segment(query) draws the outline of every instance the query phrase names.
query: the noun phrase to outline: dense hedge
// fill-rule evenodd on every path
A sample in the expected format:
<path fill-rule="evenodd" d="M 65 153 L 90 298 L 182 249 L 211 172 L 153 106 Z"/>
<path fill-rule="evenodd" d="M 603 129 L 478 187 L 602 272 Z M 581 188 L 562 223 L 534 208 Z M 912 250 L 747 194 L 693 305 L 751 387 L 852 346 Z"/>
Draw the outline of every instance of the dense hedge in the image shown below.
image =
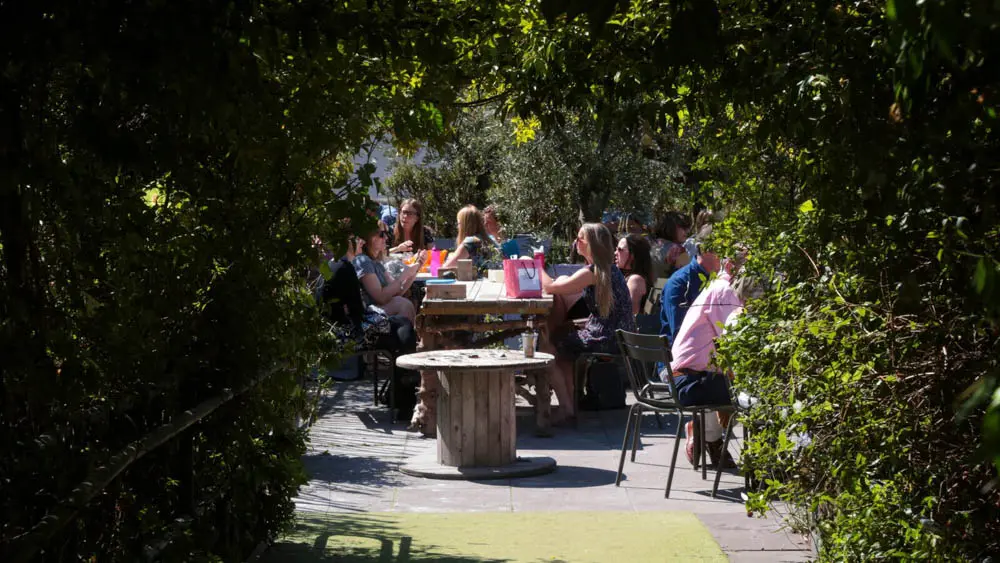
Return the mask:
<path fill-rule="evenodd" d="M 762 479 L 762 490 L 751 497 L 750 507 L 761 512 L 769 501 L 782 500 L 802 508 L 822 545 L 821 557 L 830 560 L 971 560 L 1000 552 L 1000 486 L 1000 368 L 997 355 L 1000 326 L 1000 192 L 997 188 L 998 122 L 1000 82 L 1000 9 L 995 3 L 972 1 L 763 2 L 754 0 L 642 3 L 605 0 L 584 5 L 544 0 L 550 24 L 537 49 L 547 55 L 544 66 L 529 56 L 508 78 L 522 85 L 511 104 L 556 125 L 565 106 L 600 119 L 621 100 L 648 100 L 640 112 L 654 129 L 672 121 L 679 131 L 696 128 L 694 168 L 715 179 L 704 185 L 730 213 L 719 240 L 751 247 L 750 269 L 772 282 L 766 297 L 754 304 L 723 350 L 741 388 L 762 399 L 748 421 L 755 432 L 747 447 L 746 468 Z"/>
<path fill-rule="evenodd" d="M 317 261 L 312 235 L 336 244 L 347 237 L 347 223 L 360 230 L 370 166 L 354 177 L 353 157 L 365 141 L 390 129 L 402 143 L 441 132 L 442 114 L 431 102 L 448 105 L 475 70 L 475 61 L 455 65 L 450 39 L 497 19 L 473 9 L 458 17 L 452 4 L 373 10 L 371 3 L 227 2 L 174 3 L 113 1 L 100 3 L 0 2 L 0 424 L 0 560 L 25 553 L 27 533 L 71 494 L 72 489 L 127 445 L 226 389 L 241 390 L 275 367 L 275 374 L 125 470 L 61 531 L 37 543 L 45 560 L 135 561 L 151 555 L 174 560 L 242 560 L 261 541 L 274 536 L 292 515 L 291 498 L 304 477 L 300 464 L 305 439 L 294 424 L 303 403 L 298 378 L 332 350 L 303 279 L 306 266 Z"/>

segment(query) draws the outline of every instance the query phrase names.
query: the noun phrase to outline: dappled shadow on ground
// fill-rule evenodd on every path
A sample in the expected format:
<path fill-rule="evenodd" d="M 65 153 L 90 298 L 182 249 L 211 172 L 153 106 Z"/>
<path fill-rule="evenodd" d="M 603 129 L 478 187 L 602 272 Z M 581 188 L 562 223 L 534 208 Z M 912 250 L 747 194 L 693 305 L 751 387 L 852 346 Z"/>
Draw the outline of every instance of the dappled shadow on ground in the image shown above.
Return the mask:
<path fill-rule="evenodd" d="M 459 553 L 453 548 L 422 544 L 419 538 L 415 538 L 400 529 L 395 520 L 384 515 L 370 514 L 353 514 L 349 515 L 307 517 L 299 518 L 294 529 L 288 537 L 272 546 L 260 560 L 264 563 L 398 563 L 424 561 L 452 563 L 486 563 L 506 561 L 505 559 L 493 559 Z"/>
<path fill-rule="evenodd" d="M 391 487 L 403 484 L 397 471 L 398 462 L 371 457 L 354 457 L 347 455 L 317 454 L 304 456 L 302 461 L 311 480 L 323 481 L 337 484 L 339 489 L 348 491 L 359 489 L 355 492 L 375 491 L 371 494 L 378 494 L 377 489 L 383 487 Z"/>

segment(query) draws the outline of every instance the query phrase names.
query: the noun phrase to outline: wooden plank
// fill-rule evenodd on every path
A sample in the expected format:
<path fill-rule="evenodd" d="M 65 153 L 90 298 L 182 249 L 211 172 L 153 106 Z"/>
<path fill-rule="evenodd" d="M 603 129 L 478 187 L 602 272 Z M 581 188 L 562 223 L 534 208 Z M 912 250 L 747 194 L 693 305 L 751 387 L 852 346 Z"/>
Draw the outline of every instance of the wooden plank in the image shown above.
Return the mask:
<path fill-rule="evenodd" d="M 490 372 L 467 377 L 475 380 L 475 403 L 476 407 L 475 428 L 475 458 L 474 465 L 481 466 L 488 465 L 490 456 L 488 436 L 489 392 Z"/>
<path fill-rule="evenodd" d="M 513 385 L 514 376 L 508 373 L 500 382 L 500 431 L 499 429 L 501 464 L 505 464 L 516 462 L 516 422 Z"/>
<path fill-rule="evenodd" d="M 453 443 L 453 439 L 446 439 L 452 431 L 451 418 L 451 395 L 450 376 L 442 372 L 439 372 L 439 385 L 437 405 L 438 419 L 437 417 L 438 437 L 437 442 L 438 458 L 438 462 L 444 465 L 452 465 L 453 454 L 450 449 Z"/>
<path fill-rule="evenodd" d="M 455 372 L 457 378 L 462 380 L 462 401 L 463 407 L 461 428 L 462 434 L 462 466 L 475 466 L 475 423 L 477 415 L 475 410 L 476 404 L 475 397 L 476 389 L 475 380 L 477 375 L 459 372 Z"/>
<path fill-rule="evenodd" d="M 533 371 L 535 377 L 536 387 L 536 405 L 535 403 L 537 433 L 542 436 L 551 436 L 551 388 L 549 382 L 549 375 L 548 370 L 542 369 Z"/>
<path fill-rule="evenodd" d="M 528 321 L 520 320 L 513 320 L 509 321 L 485 322 L 453 322 L 449 323 L 445 322 L 437 323 L 432 327 L 426 330 L 436 333 L 455 331 L 467 331 L 478 332 L 526 329 L 528 325 Z"/>
<path fill-rule="evenodd" d="M 551 302 L 532 305 L 524 300 L 513 300 L 493 302 L 485 301 L 470 302 L 466 300 L 453 300 L 455 301 L 429 303 L 425 301 L 419 314 L 426 316 L 469 315 L 508 314 L 521 314 L 548 315 L 553 307 Z"/>
<path fill-rule="evenodd" d="M 480 288 L 477 294 L 473 300 L 480 302 L 493 302 L 501 300 L 501 294 L 504 289 L 503 284 L 492 283 L 487 281 L 488 282 L 480 282 Z"/>
<path fill-rule="evenodd" d="M 459 467 L 463 465 L 462 449 L 463 445 L 462 437 L 463 411 L 462 385 L 464 376 L 454 373 L 448 374 L 450 386 L 450 427 L 449 437 L 452 441 L 449 450 L 451 457 L 449 461 L 446 465 Z"/>
<path fill-rule="evenodd" d="M 467 296 L 467 301 L 475 301 L 482 289 L 483 285 L 483 280 L 477 280 L 470 284 L 470 287 Z"/>
<path fill-rule="evenodd" d="M 509 377 L 513 380 L 513 376 L 499 371 L 496 375 L 491 374 L 487 377 L 489 394 L 488 398 L 487 439 L 489 454 L 487 464 L 495 467 L 503 464 L 504 454 L 503 456 L 501 433 L 501 420 L 503 408 L 502 398 L 502 382 L 504 377 Z"/>

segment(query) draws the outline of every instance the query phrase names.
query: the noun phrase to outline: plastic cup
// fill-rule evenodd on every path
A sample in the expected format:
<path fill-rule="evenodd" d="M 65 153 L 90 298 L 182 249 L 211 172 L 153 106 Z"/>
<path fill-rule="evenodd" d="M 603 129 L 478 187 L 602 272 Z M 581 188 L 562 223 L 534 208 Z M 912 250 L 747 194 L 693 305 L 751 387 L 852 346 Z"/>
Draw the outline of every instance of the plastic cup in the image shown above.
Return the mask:
<path fill-rule="evenodd" d="M 522 348 L 524 357 L 529 358 L 533 358 L 535 353 L 535 334 L 532 332 L 527 332 L 522 334 Z"/>
<path fill-rule="evenodd" d="M 441 265 L 441 258 L 440 251 L 433 249 L 430 252 L 430 257 L 429 272 L 433 277 L 437 277 L 439 269 Z"/>

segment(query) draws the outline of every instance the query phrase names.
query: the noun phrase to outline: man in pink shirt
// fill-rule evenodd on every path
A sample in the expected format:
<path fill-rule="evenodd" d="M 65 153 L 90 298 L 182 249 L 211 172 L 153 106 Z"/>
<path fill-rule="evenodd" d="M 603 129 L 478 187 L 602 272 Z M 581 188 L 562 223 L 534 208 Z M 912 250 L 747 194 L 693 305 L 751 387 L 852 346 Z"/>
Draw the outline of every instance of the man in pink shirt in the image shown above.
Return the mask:
<path fill-rule="evenodd" d="M 670 367 L 673 372 L 678 402 L 683 405 L 730 405 L 729 378 L 714 366 L 715 339 L 724 332 L 724 327 L 732 322 L 742 311 L 745 298 L 744 289 L 749 287 L 742 279 L 738 284 L 739 292 L 730 284 L 731 276 L 728 272 L 722 274 L 703 289 L 691 304 L 672 347 L 672 360 Z M 717 416 L 706 416 L 705 438 L 713 464 L 722 463 L 726 466 L 734 466 L 730 456 L 721 452 L 723 429 Z M 686 425 L 687 441 L 686 452 L 690 461 L 697 467 L 700 457 L 700 446 L 695 437 L 695 428 L 692 421 Z M 667 374 L 665 369 L 660 378 L 666 380 Z"/>

